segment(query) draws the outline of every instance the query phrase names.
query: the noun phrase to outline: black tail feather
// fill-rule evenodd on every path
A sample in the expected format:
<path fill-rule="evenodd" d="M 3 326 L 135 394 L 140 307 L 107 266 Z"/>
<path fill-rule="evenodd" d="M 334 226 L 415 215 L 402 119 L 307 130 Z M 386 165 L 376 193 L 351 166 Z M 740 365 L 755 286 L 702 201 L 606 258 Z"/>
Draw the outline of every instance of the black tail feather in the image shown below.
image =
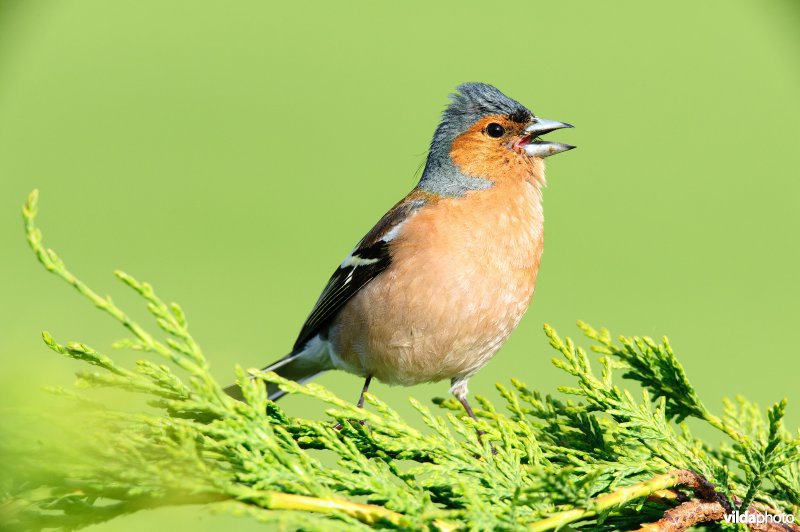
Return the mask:
<path fill-rule="evenodd" d="M 320 367 L 319 359 L 304 357 L 305 351 L 300 351 L 291 353 L 262 369 L 262 372 L 274 372 L 280 376 L 298 382 L 303 383 L 330 368 L 328 367 Z M 267 392 L 270 400 L 276 401 L 287 394 L 275 384 L 271 383 L 267 383 Z M 243 394 L 239 383 L 236 383 L 224 388 L 225 393 L 237 400 L 243 401 Z M 249 377 L 250 381 L 254 377 Z"/>

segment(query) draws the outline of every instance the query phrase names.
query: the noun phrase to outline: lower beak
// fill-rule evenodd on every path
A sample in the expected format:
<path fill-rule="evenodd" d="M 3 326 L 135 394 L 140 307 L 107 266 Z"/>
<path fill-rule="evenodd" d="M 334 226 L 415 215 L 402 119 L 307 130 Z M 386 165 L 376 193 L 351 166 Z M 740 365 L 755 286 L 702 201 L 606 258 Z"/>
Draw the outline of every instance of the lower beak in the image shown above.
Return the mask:
<path fill-rule="evenodd" d="M 568 128 L 574 128 L 570 124 L 538 118 L 534 118 L 532 124 L 525 129 L 526 136 L 521 140 L 520 145 L 524 150 L 527 155 L 543 158 L 575 148 L 575 146 L 556 142 L 543 141 L 537 137 L 559 129 Z"/>

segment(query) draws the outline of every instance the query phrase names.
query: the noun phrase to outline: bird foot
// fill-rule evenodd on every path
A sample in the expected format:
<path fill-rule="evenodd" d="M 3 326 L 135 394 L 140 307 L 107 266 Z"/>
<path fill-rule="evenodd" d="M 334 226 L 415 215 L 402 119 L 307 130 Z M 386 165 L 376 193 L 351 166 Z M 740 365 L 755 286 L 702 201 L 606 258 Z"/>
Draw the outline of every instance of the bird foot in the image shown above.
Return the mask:
<path fill-rule="evenodd" d="M 362 419 L 363 420 L 351 420 L 353 421 L 357 421 L 359 425 L 366 426 L 368 430 L 369 429 L 370 433 L 372 430 L 368 422 L 367 421 Z M 334 427 L 334 430 L 338 431 L 342 430 L 343 426 L 341 423 L 337 423 Z"/>
<path fill-rule="evenodd" d="M 480 430 L 476 428 L 476 432 L 478 437 L 478 441 L 482 444 L 484 439 L 483 436 L 485 435 L 485 431 Z M 496 455 L 499 453 L 491 442 L 488 442 L 491 450 L 492 455 Z"/>

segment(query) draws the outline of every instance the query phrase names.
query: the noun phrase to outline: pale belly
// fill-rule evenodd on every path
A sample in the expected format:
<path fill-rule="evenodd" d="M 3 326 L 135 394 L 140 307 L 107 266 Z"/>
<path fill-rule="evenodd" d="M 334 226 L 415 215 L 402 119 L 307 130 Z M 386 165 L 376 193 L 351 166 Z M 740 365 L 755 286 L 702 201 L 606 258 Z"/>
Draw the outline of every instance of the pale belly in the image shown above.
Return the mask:
<path fill-rule="evenodd" d="M 389 269 L 368 284 L 343 308 L 330 330 L 333 363 L 336 367 L 361 375 L 371 375 L 383 382 L 406 385 L 457 378 L 467 378 L 476 372 L 496 353 L 519 323 L 532 298 L 543 245 L 541 208 L 537 190 L 525 188 L 493 210 L 483 209 L 489 215 L 478 220 L 466 199 L 450 205 L 439 203 L 447 212 L 436 215 L 431 212 L 415 216 L 404 229 L 407 235 L 398 239 Z"/>

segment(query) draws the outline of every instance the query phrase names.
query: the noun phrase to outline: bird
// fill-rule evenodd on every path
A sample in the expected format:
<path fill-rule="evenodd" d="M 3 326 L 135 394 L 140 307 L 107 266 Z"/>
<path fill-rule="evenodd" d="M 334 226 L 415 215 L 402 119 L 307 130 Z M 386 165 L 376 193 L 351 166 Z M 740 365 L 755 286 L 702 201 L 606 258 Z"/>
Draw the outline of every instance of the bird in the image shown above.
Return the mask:
<path fill-rule="evenodd" d="M 544 245 L 542 191 L 546 185 L 544 158 L 573 149 L 572 145 L 542 140 L 541 136 L 573 125 L 537 117 L 526 107 L 487 83 L 470 82 L 458 85 L 434 132 L 421 177 L 417 185 L 376 223 L 334 271 L 301 329 L 290 353 L 262 369 L 301 383 L 335 368 L 365 379 L 357 405 L 362 408 L 372 379 L 403 386 L 450 380 L 450 390 L 471 418 L 477 419 L 468 401 L 468 382 L 500 349 L 522 318 L 532 300 Z M 269 400 L 276 401 L 286 393 L 272 382 L 266 385 Z M 242 400 L 241 381 L 224 389 L 230 396 Z"/>

